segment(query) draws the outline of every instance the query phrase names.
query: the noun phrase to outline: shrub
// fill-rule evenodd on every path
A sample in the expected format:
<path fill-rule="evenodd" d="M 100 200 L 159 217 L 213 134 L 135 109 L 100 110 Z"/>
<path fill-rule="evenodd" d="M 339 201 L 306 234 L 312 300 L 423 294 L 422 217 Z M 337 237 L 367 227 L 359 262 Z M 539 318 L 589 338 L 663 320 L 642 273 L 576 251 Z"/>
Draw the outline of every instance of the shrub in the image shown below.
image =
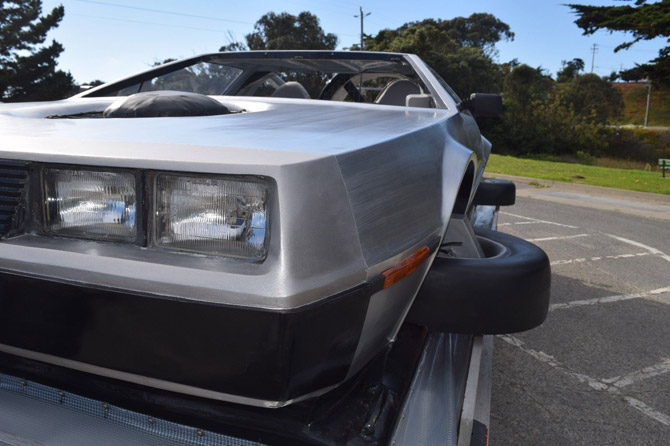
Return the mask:
<path fill-rule="evenodd" d="M 670 158 L 670 131 L 659 131 L 640 128 L 632 129 L 622 128 L 618 127 L 612 134 L 609 140 L 609 147 L 607 148 L 606 155 L 612 157 L 649 163 L 653 165 L 657 163 L 659 158 Z"/>
<path fill-rule="evenodd" d="M 496 124 L 490 122 L 483 130 L 484 134 L 491 139 L 497 153 L 516 155 L 545 154 L 561 155 L 568 154 L 575 155 L 579 152 L 592 156 L 602 154 L 607 148 L 610 133 L 613 131 L 598 121 L 594 113 L 583 115 L 576 114 L 571 106 L 567 105 L 557 97 L 553 97 L 548 102 L 536 101 L 532 103 L 530 107 L 522 107 L 510 106 L 506 107 L 500 121 Z"/>

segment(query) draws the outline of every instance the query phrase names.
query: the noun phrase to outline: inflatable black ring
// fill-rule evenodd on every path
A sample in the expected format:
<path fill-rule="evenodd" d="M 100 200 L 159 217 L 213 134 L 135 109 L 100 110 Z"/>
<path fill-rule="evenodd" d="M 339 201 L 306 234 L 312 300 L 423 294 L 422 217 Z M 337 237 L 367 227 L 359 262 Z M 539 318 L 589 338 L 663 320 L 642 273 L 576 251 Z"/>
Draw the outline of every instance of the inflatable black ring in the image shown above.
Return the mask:
<path fill-rule="evenodd" d="M 548 311 L 551 274 L 549 260 L 543 250 L 531 243 L 519 238 L 492 230 L 475 229 L 487 258 L 472 259 L 439 257 L 435 259 L 405 321 L 423 325 L 432 331 L 471 334 L 502 334 L 524 331 L 540 325 L 545 319 Z"/>
<path fill-rule="evenodd" d="M 228 108 L 211 97 L 196 93 L 166 90 L 159 90 L 134 94 L 110 105 L 103 113 L 103 118 L 133 118 L 164 117 L 203 116 L 219 115 L 231 113 Z"/>

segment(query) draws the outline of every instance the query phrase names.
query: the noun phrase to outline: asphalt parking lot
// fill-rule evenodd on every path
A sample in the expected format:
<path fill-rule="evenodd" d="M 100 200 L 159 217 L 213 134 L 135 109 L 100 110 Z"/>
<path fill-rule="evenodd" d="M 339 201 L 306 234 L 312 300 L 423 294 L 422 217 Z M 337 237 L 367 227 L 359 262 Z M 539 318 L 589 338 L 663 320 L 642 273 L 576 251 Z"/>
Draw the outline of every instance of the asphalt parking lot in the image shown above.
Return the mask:
<path fill-rule="evenodd" d="M 552 296 L 549 316 L 541 327 L 528 332 L 496 337 L 494 355 L 490 445 L 661 445 L 670 444 L 670 197 L 623 194 L 598 195 L 598 190 L 567 190 L 557 187 L 538 190 L 520 184 L 517 204 L 500 212 L 499 230 L 533 241 L 548 253 L 552 266 Z"/>

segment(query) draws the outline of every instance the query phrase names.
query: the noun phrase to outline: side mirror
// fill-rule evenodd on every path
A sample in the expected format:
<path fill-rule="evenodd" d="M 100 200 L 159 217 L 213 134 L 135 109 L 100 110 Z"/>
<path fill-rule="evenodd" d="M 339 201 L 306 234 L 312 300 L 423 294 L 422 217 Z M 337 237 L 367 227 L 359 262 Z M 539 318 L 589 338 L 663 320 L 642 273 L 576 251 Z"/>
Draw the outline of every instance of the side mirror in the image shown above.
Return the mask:
<path fill-rule="evenodd" d="M 459 111 L 469 110 L 476 117 L 494 118 L 500 116 L 502 112 L 502 97 L 497 94 L 473 93 L 469 98 L 462 101 L 457 106 Z"/>

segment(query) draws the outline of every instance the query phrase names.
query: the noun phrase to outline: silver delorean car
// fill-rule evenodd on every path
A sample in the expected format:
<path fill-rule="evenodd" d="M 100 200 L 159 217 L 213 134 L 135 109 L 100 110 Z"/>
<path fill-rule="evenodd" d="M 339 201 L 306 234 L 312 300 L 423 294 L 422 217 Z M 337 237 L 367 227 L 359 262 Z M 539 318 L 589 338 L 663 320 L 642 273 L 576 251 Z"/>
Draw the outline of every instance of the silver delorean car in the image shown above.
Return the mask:
<path fill-rule="evenodd" d="M 493 231 L 472 228 L 476 205 L 501 205 L 513 203 L 513 185 L 481 177 L 492 146 L 480 133 L 474 117 L 500 114 L 500 97 L 476 93 L 462 102 L 441 77 L 414 54 L 314 51 L 262 51 L 207 54 L 159 66 L 127 78 L 99 86 L 59 102 L 0 104 L 0 362 L 34 372 L 49 367 L 149 389 L 247 407 L 280 408 L 329 393 L 356 376 L 396 341 L 402 326 L 412 324 L 432 332 L 484 334 L 522 331 L 541 324 L 547 313 L 549 268 L 545 255 L 534 246 Z"/>

